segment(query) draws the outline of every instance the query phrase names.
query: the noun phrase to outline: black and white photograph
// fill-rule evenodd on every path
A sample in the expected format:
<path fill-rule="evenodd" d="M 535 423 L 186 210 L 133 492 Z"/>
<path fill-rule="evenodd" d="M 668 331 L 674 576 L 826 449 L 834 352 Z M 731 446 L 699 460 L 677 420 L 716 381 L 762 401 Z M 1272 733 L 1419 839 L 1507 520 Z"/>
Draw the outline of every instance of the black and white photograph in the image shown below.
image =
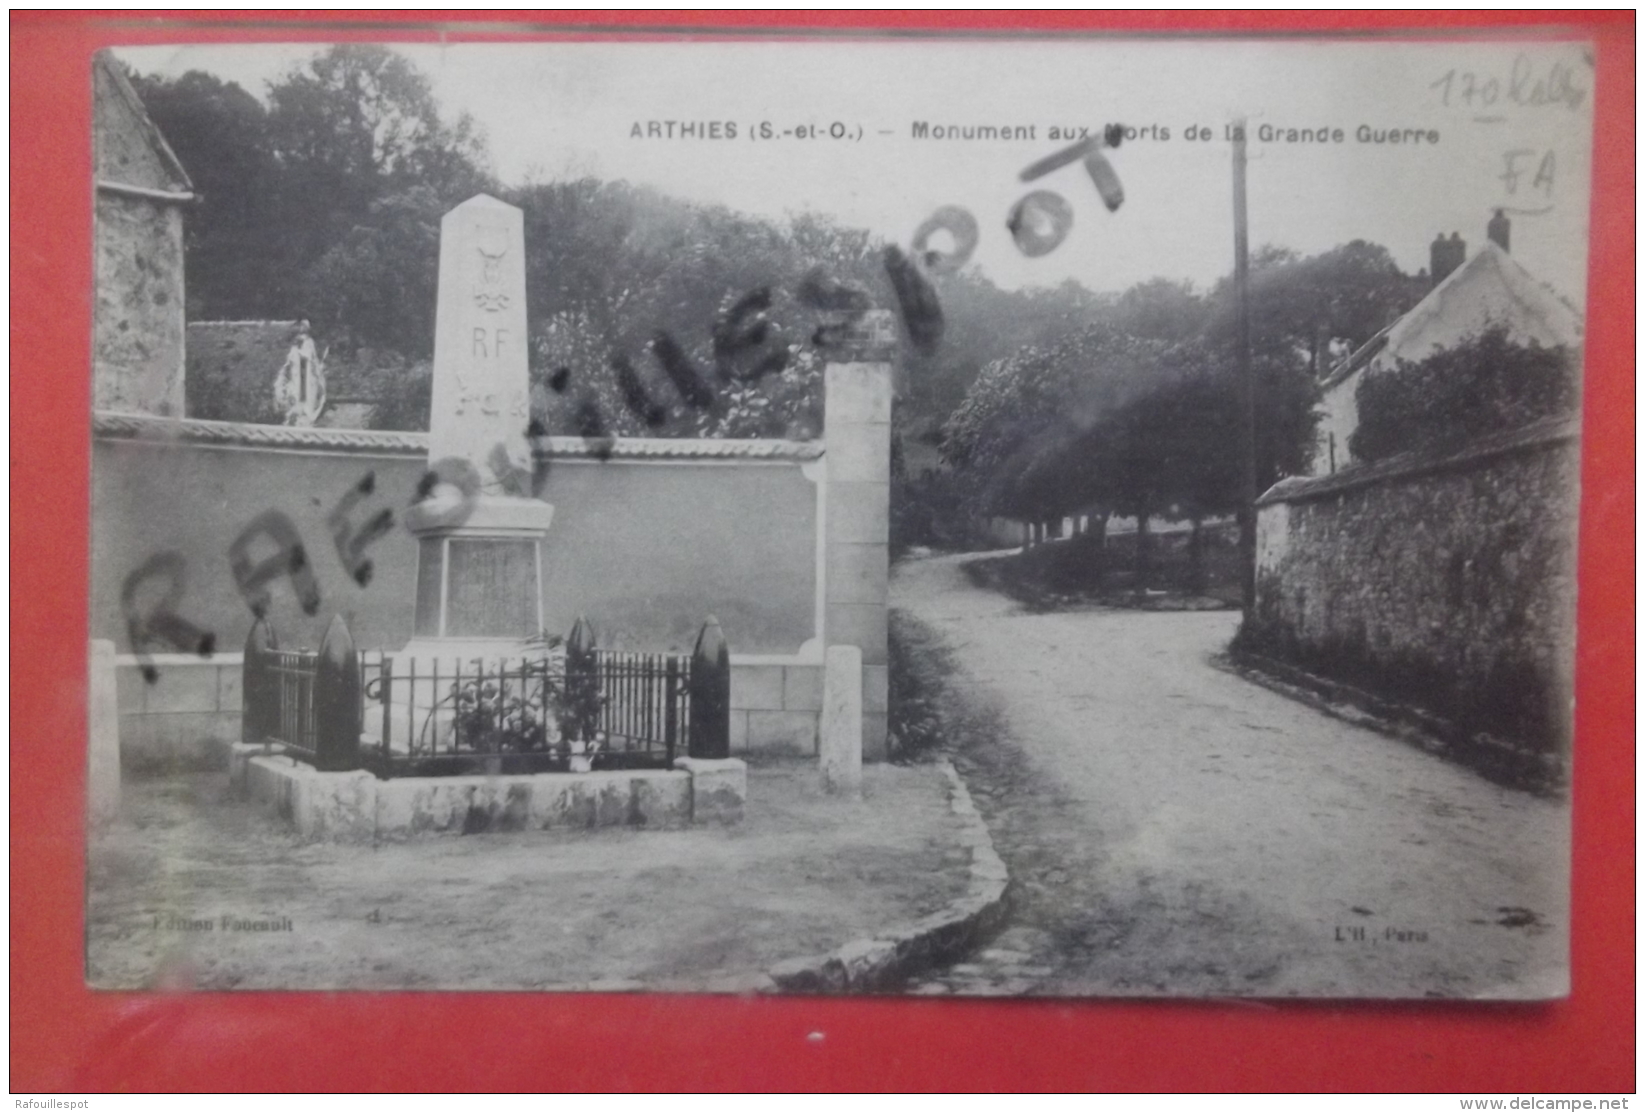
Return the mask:
<path fill-rule="evenodd" d="M 95 990 L 542 991 L 1114 998 L 1559 999 L 1569 994 L 1572 746 L 1583 354 L 1593 150 L 1593 48 L 1579 36 L 694 35 L 116 46 L 90 66 L 94 186 L 86 983 Z"/>

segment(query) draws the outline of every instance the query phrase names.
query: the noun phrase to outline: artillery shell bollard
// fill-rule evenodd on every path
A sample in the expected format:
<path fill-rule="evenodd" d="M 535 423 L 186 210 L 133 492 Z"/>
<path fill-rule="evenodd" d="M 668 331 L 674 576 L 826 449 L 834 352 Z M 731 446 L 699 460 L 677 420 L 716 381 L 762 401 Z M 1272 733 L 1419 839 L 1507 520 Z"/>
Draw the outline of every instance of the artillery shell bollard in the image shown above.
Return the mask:
<path fill-rule="evenodd" d="M 360 741 L 363 713 L 359 662 L 352 638 L 342 617 L 334 617 L 325 634 L 318 656 L 313 685 L 313 705 L 315 740 L 315 768 L 320 771 L 339 772 L 360 769 Z"/>
<path fill-rule="evenodd" d="M 269 738 L 277 732 L 279 720 L 279 680 L 274 667 L 278 640 L 266 617 L 258 617 L 249 632 L 244 650 L 242 669 L 242 720 L 241 743 L 267 746 Z"/>
<path fill-rule="evenodd" d="M 690 715 L 688 753 L 691 758 L 724 759 L 730 757 L 730 696 L 731 672 L 728 647 L 718 620 L 710 615 L 701 630 L 695 644 L 690 669 Z"/>
<path fill-rule="evenodd" d="M 594 630 L 584 617 L 578 616 L 565 644 L 565 689 L 567 712 L 564 728 L 564 740 L 570 748 L 570 767 L 573 772 L 588 772 L 591 767 L 587 746 L 594 741 L 598 728 L 601 704 L 601 685 Z"/>

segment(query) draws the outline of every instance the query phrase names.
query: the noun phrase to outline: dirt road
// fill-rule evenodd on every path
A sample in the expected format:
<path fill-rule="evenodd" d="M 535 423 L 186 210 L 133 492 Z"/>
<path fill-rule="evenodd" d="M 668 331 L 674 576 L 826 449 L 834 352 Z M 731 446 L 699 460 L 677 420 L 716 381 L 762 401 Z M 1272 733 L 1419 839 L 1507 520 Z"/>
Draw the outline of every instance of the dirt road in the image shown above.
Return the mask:
<path fill-rule="evenodd" d="M 1566 804 L 1508 789 L 1393 739 L 1333 719 L 1212 666 L 1239 621 L 1234 612 L 1170 613 L 1099 609 L 1038 615 L 968 582 L 957 556 L 903 562 L 895 571 L 891 597 L 924 660 L 948 659 L 944 730 L 1017 885 L 1017 910 L 1007 930 L 979 955 L 914 987 L 917 992 L 1504 997 L 1558 996 L 1566 987 L 1569 812 Z"/>

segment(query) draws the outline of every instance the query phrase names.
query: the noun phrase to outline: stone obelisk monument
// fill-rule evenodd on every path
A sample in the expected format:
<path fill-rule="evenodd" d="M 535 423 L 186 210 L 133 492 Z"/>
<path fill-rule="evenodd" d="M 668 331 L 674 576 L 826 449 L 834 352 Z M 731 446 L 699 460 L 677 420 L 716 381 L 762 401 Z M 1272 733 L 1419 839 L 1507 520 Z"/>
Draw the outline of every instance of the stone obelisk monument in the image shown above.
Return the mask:
<path fill-rule="evenodd" d="M 425 497 L 408 512 L 406 523 L 419 542 L 415 632 L 407 650 L 440 654 L 507 650 L 542 630 L 540 546 L 553 516 L 553 506 L 530 497 L 532 464 L 527 428 L 530 416 L 522 211 L 481 193 L 452 209 L 442 220 L 428 466 L 435 480 L 425 484 Z"/>

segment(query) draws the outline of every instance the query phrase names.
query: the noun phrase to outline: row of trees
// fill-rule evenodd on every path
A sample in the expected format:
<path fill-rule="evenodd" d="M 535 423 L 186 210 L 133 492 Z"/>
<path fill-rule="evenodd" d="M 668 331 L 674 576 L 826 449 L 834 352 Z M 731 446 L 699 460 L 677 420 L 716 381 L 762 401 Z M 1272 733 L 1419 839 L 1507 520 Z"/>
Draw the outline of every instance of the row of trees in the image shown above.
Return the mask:
<path fill-rule="evenodd" d="M 943 446 L 972 512 L 1040 522 L 1078 513 L 1134 515 L 1144 530 L 1150 516 L 1198 521 L 1237 509 L 1243 456 L 1242 387 L 1233 370 L 1233 288 L 1227 279 L 1203 293 L 1186 284 L 1154 280 L 1097 303 L 1085 326 L 1047 344 L 1029 346 L 987 366 L 943 428 Z M 1317 376 L 1337 357 L 1358 346 L 1421 298 L 1426 282 L 1402 273 L 1384 248 L 1357 240 L 1313 257 L 1270 248 L 1257 253 L 1252 266 L 1252 352 L 1256 382 L 1258 483 L 1263 486 L 1304 468 L 1313 446 Z"/>

